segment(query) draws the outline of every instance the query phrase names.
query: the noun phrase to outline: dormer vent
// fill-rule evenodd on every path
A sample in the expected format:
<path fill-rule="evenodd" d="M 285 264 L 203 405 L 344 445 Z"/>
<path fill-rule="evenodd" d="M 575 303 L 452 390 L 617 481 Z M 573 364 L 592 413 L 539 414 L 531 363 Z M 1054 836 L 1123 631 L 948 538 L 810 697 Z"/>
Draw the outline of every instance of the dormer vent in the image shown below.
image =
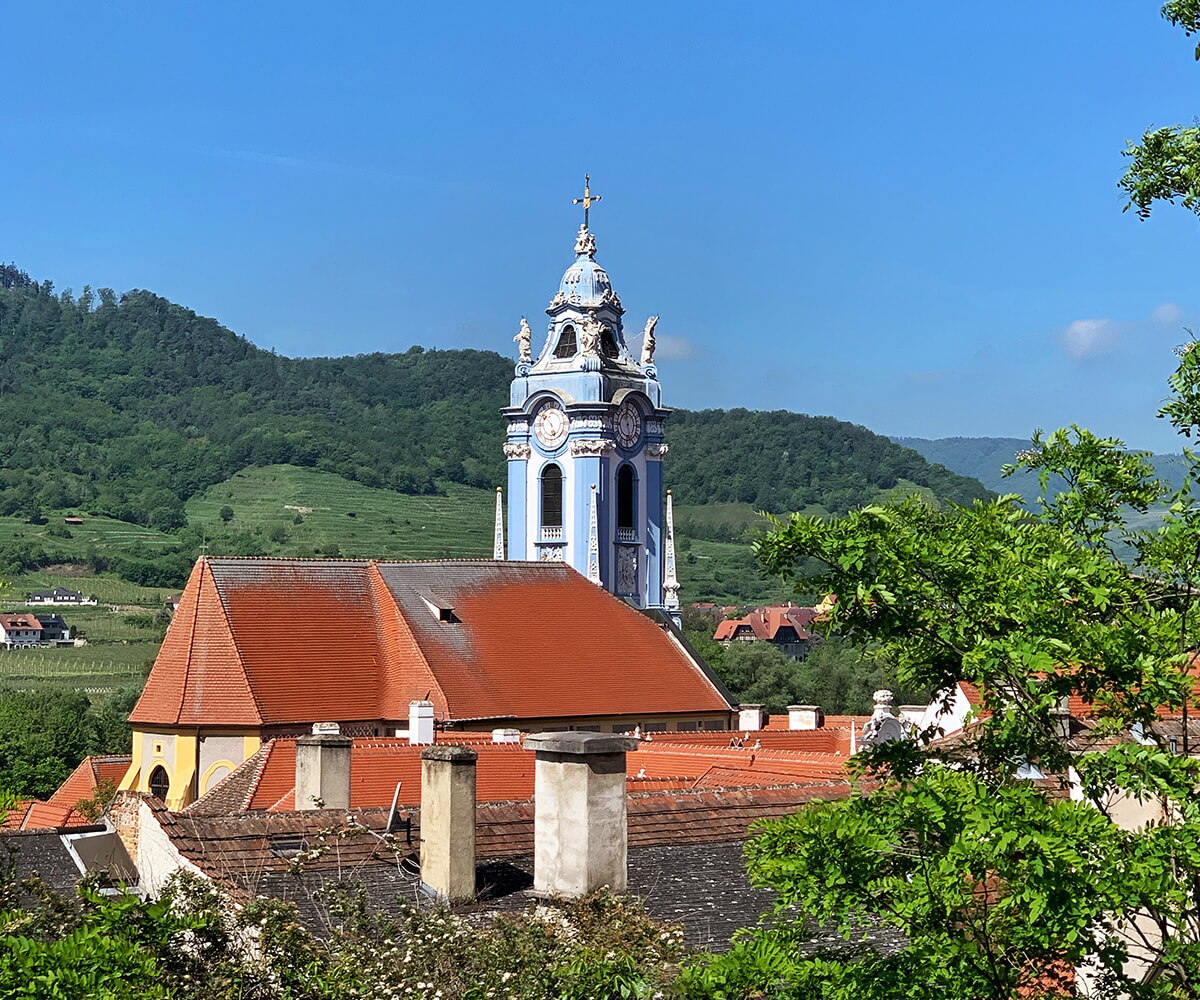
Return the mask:
<path fill-rule="evenodd" d="M 437 621 L 447 623 L 460 623 L 461 619 L 455 614 L 453 607 L 443 601 L 438 600 L 435 596 L 425 593 L 419 593 L 420 598 Z"/>

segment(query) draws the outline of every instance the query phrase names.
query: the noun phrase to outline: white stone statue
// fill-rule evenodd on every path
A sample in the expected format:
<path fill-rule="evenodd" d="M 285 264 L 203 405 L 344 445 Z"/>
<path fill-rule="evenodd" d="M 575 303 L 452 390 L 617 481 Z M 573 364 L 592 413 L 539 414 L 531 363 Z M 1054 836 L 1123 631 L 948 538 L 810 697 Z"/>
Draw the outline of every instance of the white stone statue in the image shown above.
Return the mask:
<path fill-rule="evenodd" d="M 640 363 L 644 366 L 652 364 L 656 344 L 654 332 L 659 316 L 651 316 L 648 320 L 643 331 Z"/>
<path fill-rule="evenodd" d="M 602 329 L 601 323 L 594 318 L 588 318 L 579 323 L 581 353 L 584 358 L 600 358 L 600 344 Z"/>
<path fill-rule="evenodd" d="M 515 342 L 519 344 L 519 361 L 522 363 L 530 363 L 532 360 L 531 350 L 532 332 L 529 324 L 526 318 L 522 316 L 521 321 L 520 329 L 517 335 L 513 338 Z"/>

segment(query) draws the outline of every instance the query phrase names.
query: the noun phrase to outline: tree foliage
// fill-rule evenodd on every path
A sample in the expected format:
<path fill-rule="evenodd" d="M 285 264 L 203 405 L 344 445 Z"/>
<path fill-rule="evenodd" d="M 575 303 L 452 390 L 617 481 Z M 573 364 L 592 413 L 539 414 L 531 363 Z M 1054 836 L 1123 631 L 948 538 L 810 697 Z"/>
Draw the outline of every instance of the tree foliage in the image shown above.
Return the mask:
<path fill-rule="evenodd" d="M 138 694 L 132 690 L 114 692 L 99 711 L 92 710 L 88 697 L 83 693 L 54 690 L 27 692 L 0 688 L 0 774 L 5 789 L 22 797 L 47 798 L 88 754 L 128 753 L 131 729 L 125 720 Z"/>
<path fill-rule="evenodd" d="M 864 755 L 864 794 L 768 826 L 749 852 L 752 876 L 778 892 L 780 910 L 835 923 L 852 936 L 865 920 L 879 920 L 903 932 L 910 944 L 902 953 L 845 960 L 826 957 L 768 968 L 798 991 L 819 987 L 826 995 L 1006 997 L 1064 991 L 1068 971 L 1086 965 L 1098 996 L 1200 996 L 1200 760 L 1172 753 L 1157 722 L 1162 711 L 1180 713 L 1189 697 L 1200 578 L 1200 510 L 1187 483 L 1171 497 L 1171 513 L 1159 531 L 1140 534 L 1125 528 L 1125 515 L 1158 501 L 1166 489 L 1153 478 L 1146 457 L 1077 427 L 1035 437 L 1016 464 L 1067 487 L 1027 509 L 1016 496 L 940 511 L 914 499 L 892 506 L 870 506 L 833 521 L 795 515 L 757 547 L 768 569 L 788 575 L 803 559 L 818 559 L 825 570 L 803 583 L 838 595 L 830 627 L 876 643 L 904 686 L 949 692 L 961 680 L 979 687 L 986 712 L 960 739 L 945 741 L 933 726 L 914 743 L 893 743 Z M 1172 381 L 1175 395 L 1162 412 L 1183 432 L 1194 432 L 1200 408 L 1200 351 L 1188 348 Z M 1141 799 L 1162 803 L 1164 820 L 1131 827 L 1119 821 L 1121 804 Z M 1096 727 L 1063 738 L 1061 708 L 1088 702 Z M 742 967 L 737 953 L 695 974 L 702 985 Z M 800 932 L 787 921 L 758 937 L 776 943 Z M 1113 549 L 1124 541 L 1139 554 L 1133 568 L 1118 560 Z M 1152 970 L 1128 960 L 1149 954 Z"/>
<path fill-rule="evenodd" d="M 1148 219 L 1155 202 L 1179 203 L 1186 209 L 1200 216 L 1200 125 L 1185 126 L 1178 125 L 1146 129 L 1140 142 L 1128 141 L 1123 154 L 1131 160 L 1119 184 L 1130 197 L 1125 208 L 1134 207 L 1141 218 Z M 1200 4 L 1195 0 L 1168 0 L 1161 11 L 1164 18 L 1190 36 L 1200 32 Z M 1200 42 L 1195 49 L 1195 58 L 1200 61 Z"/>
<path fill-rule="evenodd" d="M 477 1000 L 513 998 L 532 1000 L 627 1000 L 661 994 L 682 951 L 682 932 L 652 923 L 635 902 L 599 892 L 570 904 L 551 916 L 533 913 L 500 915 L 488 929 L 440 910 L 406 906 L 399 920 L 368 912 L 361 893 L 333 883 L 320 891 L 319 907 L 329 924 L 320 937 L 299 923 L 296 905 L 260 898 L 233 905 L 199 877 L 177 873 L 159 900 L 102 895 L 93 883 L 84 883 L 77 899 L 62 899 L 32 881 L 23 890 L 38 897 L 35 905 L 17 908 L 19 886 L 0 883 L 0 995 L 58 1000 L 186 997 L 203 1000 L 374 997 L 383 1000 Z"/>

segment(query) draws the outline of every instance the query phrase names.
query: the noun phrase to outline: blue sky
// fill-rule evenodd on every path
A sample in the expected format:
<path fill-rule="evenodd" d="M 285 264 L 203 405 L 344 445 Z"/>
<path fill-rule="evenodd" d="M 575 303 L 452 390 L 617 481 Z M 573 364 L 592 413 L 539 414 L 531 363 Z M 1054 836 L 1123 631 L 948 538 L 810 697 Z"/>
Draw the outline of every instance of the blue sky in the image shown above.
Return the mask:
<path fill-rule="evenodd" d="M 603 197 L 591 225 L 633 331 L 658 312 L 661 376 L 669 405 L 780 408 L 835 415 L 892 435 L 1019 435 L 1073 421 L 1159 451 L 1177 447 L 1168 427 L 1154 417 L 1183 327 L 1200 325 L 1196 259 L 1200 220 L 1166 206 L 1145 224 L 1121 210 L 1122 145 L 1150 124 L 1190 122 L 1200 107 L 1193 43 L 1159 19 L 1157 2 L 1015 2 L 1003 6 L 963 3 L 478 5 L 180 4 L 156 2 L 9 5 L 0 32 L 6 94 L 0 114 L 0 256 L 61 287 L 151 288 L 284 355 L 344 354 L 424 346 L 488 348 L 509 353 L 521 314 L 537 320 L 569 261 L 584 170 Z"/>

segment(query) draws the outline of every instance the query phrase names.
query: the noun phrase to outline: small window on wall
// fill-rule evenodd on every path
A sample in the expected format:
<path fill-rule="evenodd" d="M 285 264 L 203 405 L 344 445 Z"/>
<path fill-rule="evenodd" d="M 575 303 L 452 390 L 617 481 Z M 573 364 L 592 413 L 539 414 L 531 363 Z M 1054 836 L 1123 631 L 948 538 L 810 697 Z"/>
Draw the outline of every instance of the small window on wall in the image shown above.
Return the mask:
<path fill-rule="evenodd" d="M 567 325 L 562 332 L 554 352 L 555 358 L 571 358 L 578 352 L 576 334 L 573 326 Z"/>
<path fill-rule="evenodd" d="M 561 527 L 563 522 L 563 480 L 561 467 L 554 464 L 548 464 L 541 472 L 541 527 Z"/>
<path fill-rule="evenodd" d="M 165 801 L 169 788 L 170 782 L 169 777 L 164 767 L 159 765 L 151 772 L 148 783 L 151 794 Z"/>
<path fill-rule="evenodd" d="M 704 730 L 713 731 L 722 731 L 727 729 L 726 724 L 721 720 L 706 720 L 703 724 Z"/>
<path fill-rule="evenodd" d="M 629 465 L 622 465 L 617 472 L 617 527 L 623 529 L 633 529 L 635 516 L 635 480 L 633 468 Z"/>

